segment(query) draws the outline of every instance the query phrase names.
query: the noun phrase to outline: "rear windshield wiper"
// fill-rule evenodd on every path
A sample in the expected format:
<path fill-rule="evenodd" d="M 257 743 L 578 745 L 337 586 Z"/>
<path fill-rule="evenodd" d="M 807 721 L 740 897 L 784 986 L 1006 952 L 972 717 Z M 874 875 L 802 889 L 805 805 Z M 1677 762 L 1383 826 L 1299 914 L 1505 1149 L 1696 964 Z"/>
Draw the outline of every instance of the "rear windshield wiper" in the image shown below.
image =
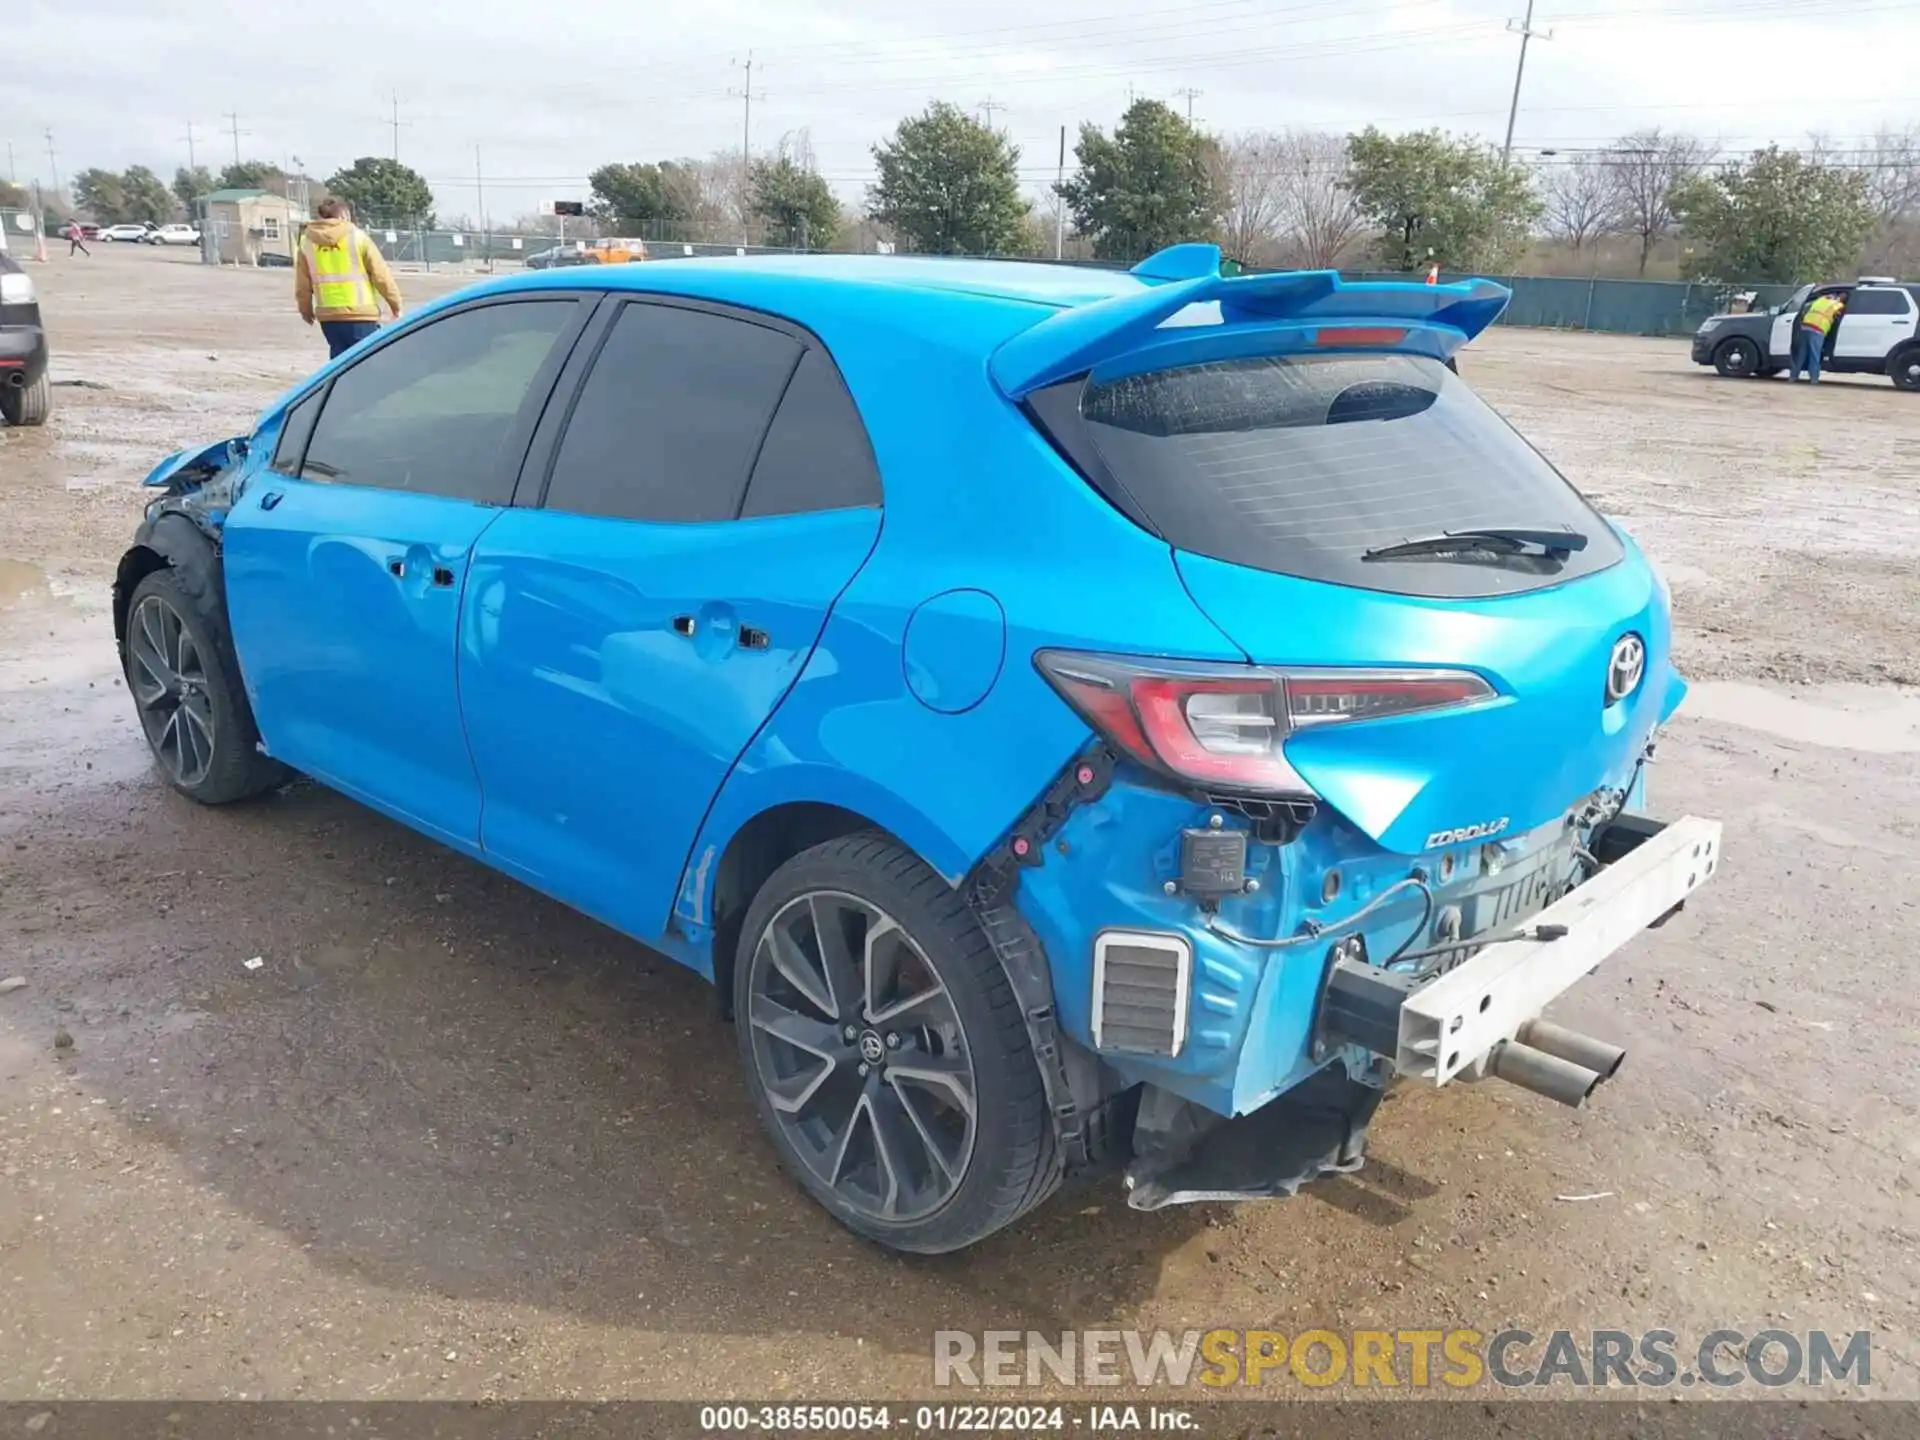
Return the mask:
<path fill-rule="evenodd" d="M 1361 558 L 1368 561 L 1407 557 L 1479 551 L 1501 554 L 1520 554 L 1532 547 L 1548 558 L 1561 559 L 1586 547 L 1589 539 L 1585 534 L 1565 527 L 1490 526 L 1440 532 L 1371 548 L 1363 552 Z"/>

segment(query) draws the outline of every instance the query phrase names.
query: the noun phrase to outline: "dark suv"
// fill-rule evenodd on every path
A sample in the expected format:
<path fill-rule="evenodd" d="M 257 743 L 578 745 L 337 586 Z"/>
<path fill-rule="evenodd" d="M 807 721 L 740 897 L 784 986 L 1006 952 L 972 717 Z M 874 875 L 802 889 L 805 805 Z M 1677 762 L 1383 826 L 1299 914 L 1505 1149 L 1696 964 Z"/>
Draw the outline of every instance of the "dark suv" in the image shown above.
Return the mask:
<path fill-rule="evenodd" d="M 0 249 L 0 416 L 10 425 L 38 425 L 44 423 L 50 409 L 50 390 L 47 372 L 49 353 L 33 281 L 9 254 Z"/>

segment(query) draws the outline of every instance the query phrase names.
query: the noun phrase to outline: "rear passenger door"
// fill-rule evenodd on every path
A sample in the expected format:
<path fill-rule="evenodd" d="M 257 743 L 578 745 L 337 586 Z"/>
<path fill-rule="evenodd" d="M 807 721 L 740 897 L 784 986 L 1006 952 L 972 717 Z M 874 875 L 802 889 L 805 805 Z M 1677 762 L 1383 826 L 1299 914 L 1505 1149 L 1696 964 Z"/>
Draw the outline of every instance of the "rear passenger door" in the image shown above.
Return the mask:
<path fill-rule="evenodd" d="M 1862 287 L 1852 291 L 1836 331 L 1833 354 L 1835 360 L 1879 368 L 1897 343 L 1912 336 L 1915 331 L 1915 302 L 1905 289 L 1893 287 Z"/>
<path fill-rule="evenodd" d="M 479 790 L 461 723 L 455 677 L 457 624 L 470 547 L 508 502 L 537 419 L 590 307 L 576 297 L 547 295 L 469 305 L 416 323 L 375 344 L 288 412 L 270 467 L 253 477 L 226 521 L 223 554 L 234 638 L 255 716 L 269 752 L 287 763 L 455 845 L 474 850 L 479 838 Z"/>
<path fill-rule="evenodd" d="M 869 555 L 880 528 L 880 486 L 865 428 L 829 354 L 806 332 L 762 316 L 693 303 L 644 300 L 614 306 L 580 350 L 570 404 L 551 406 L 522 474 L 522 503 L 488 530 L 475 549 L 462 635 L 461 696 L 484 798 L 482 843 L 498 862 L 543 889 L 643 940 L 661 935 L 698 825 L 731 766 L 798 677 L 836 599 Z"/>

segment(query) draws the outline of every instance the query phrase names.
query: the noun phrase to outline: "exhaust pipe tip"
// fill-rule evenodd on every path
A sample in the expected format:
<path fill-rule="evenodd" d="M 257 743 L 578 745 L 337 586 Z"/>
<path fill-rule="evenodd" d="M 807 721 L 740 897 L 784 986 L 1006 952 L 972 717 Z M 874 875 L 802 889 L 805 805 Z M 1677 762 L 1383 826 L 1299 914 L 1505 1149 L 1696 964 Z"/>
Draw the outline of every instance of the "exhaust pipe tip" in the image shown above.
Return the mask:
<path fill-rule="evenodd" d="M 1542 1020 L 1536 1019 L 1522 1026 L 1514 1037 L 1519 1041 L 1549 1055 L 1597 1073 L 1602 1080 L 1609 1080 L 1617 1074 L 1626 1056 L 1624 1049 L 1595 1037 Z"/>
<path fill-rule="evenodd" d="M 8 387 L 14 389 L 23 389 L 26 385 L 24 371 L 20 370 L 13 370 L 8 373 L 6 378 Z"/>
<path fill-rule="evenodd" d="M 1518 1040 L 1511 1040 L 1497 1047 L 1490 1066 L 1490 1073 L 1517 1086 L 1573 1108 L 1580 1108 L 1605 1077 L 1597 1071 L 1550 1054 Z"/>

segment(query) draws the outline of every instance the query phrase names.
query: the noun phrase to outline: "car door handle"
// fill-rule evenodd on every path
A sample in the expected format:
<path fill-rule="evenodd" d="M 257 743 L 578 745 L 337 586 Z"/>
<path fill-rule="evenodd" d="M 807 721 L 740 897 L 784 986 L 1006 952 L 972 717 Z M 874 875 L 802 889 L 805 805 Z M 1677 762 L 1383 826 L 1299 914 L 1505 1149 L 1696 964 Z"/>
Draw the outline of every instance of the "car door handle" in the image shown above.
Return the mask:
<path fill-rule="evenodd" d="M 685 638 L 692 638 L 696 633 L 697 625 L 694 615 L 676 615 L 671 622 L 671 627 L 675 633 Z"/>

